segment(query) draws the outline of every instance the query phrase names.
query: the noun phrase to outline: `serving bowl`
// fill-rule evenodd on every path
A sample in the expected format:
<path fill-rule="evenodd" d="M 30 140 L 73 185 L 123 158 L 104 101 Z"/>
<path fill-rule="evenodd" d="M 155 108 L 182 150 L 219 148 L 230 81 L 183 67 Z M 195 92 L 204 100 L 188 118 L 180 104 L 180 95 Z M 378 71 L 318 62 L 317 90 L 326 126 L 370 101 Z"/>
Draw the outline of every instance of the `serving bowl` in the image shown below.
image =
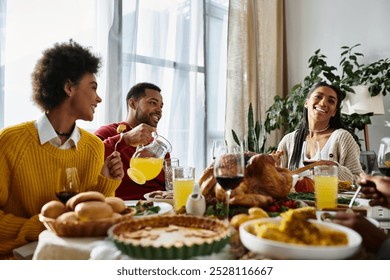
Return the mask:
<path fill-rule="evenodd" d="M 251 233 L 249 229 L 252 225 L 260 222 L 265 223 L 270 223 L 279 224 L 281 220 L 278 218 L 263 218 L 260 219 L 248 221 L 242 224 L 239 229 L 240 239 L 242 243 L 247 249 L 251 251 L 273 259 L 295 259 L 299 260 L 310 259 L 315 260 L 326 259 L 330 260 L 345 259 L 349 258 L 356 254 L 360 249 L 362 240 L 361 236 L 356 232 L 346 227 L 337 224 L 320 222 L 315 220 L 308 220 L 319 228 L 328 228 L 344 232 L 347 236 L 348 240 L 348 244 L 339 246 L 321 246 L 301 245 L 282 242 L 258 237 Z"/>

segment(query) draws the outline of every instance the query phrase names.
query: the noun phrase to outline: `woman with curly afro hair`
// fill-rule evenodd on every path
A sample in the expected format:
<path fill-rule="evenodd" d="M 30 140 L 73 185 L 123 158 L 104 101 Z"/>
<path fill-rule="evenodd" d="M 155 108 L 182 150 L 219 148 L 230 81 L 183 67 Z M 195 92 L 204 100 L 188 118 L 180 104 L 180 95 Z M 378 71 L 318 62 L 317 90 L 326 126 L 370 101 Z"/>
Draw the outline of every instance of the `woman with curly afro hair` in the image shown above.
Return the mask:
<path fill-rule="evenodd" d="M 80 178 L 80 192 L 94 190 L 102 193 L 106 196 L 113 196 L 122 179 L 124 174 L 119 152 L 114 152 L 104 160 L 104 145 L 99 138 L 76 125 L 77 120 L 92 121 L 96 107 L 102 100 L 97 93 L 98 86 L 95 75 L 99 70 L 101 63 L 100 58 L 91 53 L 89 49 L 71 40 L 65 43 L 58 43 L 43 52 L 42 56 L 38 61 L 32 74 L 33 100 L 41 109 L 43 113 L 39 120 L 26 122 L 2 129 L 0 135 L 0 258 L 9 258 L 12 254 L 13 249 L 38 239 L 38 235 L 44 228 L 38 217 L 43 205 L 49 201 L 56 200 L 57 171 L 67 167 L 76 167 Z"/>

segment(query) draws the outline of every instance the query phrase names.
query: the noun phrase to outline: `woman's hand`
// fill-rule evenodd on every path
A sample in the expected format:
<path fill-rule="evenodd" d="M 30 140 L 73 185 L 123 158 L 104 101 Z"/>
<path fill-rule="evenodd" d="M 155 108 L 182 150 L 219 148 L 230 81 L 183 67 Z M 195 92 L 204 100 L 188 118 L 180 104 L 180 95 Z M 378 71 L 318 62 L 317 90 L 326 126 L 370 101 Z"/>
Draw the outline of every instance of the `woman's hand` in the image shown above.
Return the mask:
<path fill-rule="evenodd" d="M 120 153 L 116 151 L 115 150 L 112 154 L 105 159 L 104 164 L 102 168 L 101 174 L 106 177 L 115 180 L 121 180 L 124 176 L 123 165 L 121 160 Z"/>
<path fill-rule="evenodd" d="M 386 207 L 390 209 L 390 177 L 382 176 L 372 176 L 365 173 L 360 173 L 360 177 L 357 181 L 358 184 L 362 186 L 362 196 L 367 199 L 371 199 L 369 203 L 371 207 L 372 206 L 381 206 Z"/>

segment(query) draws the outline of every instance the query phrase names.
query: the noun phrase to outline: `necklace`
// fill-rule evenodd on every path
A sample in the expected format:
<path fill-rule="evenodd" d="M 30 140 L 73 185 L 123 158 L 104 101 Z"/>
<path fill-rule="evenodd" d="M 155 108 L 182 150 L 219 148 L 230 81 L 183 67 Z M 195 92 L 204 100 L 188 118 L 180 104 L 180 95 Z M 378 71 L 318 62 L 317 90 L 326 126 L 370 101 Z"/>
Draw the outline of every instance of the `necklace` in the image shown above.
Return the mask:
<path fill-rule="evenodd" d="M 69 137 L 70 137 L 72 132 L 68 133 L 62 132 L 55 130 L 56 134 L 60 136 Z"/>
<path fill-rule="evenodd" d="M 60 136 L 66 137 L 70 137 L 75 127 L 75 124 L 74 124 L 71 130 L 69 131 L 71 132 L 63 132 L 55 130 L 56 134 Z"/>
<path fill-rule="evenodd" d="M 309 132 L 314 133 L 320 133 L 325 131 L 331 126 L 329 125 L 323 129 L 319 130 L 310 130 L 309 128 Z"/>

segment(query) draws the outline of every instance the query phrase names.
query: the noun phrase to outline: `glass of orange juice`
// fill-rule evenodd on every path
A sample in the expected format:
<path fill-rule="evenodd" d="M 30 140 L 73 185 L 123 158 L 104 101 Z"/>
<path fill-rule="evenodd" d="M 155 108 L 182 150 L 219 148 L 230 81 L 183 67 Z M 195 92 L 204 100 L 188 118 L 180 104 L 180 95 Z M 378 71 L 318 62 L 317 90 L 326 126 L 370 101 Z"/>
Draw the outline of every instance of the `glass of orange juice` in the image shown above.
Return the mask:
<path fill-rule="evenodd" d="M 173 172 L 173 187 L 174 207 L 176 212 L 180 210 L 183 206 L 185 207 L 188 198 L 193 191 L 195 175 L 195 167 L 179 166 L 178 167 L 174 167 Z"/>
<path fill-rule="evenodd" d="M 338 167 L 331 165 L 322 165 L 314 167 L 315 196 L 316 206 L 317 209 L 332 208 L 337 208 L 338 180 Z"/>

